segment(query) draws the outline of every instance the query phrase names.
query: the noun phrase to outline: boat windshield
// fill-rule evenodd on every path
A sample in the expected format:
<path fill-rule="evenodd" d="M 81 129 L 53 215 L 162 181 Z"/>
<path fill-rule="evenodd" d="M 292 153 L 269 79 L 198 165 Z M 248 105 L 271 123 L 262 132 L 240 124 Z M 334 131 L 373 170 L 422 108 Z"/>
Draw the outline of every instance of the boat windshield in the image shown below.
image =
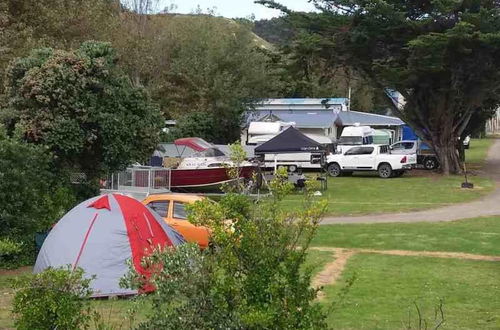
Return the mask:
<path fill-rule="evenodd" d="M 339 140 L 339 145 L 362 145 L 363 143 L 363 138 L 360 136 L 341 136 Z"/>
<path fill-rule="evenodd" d="M 225 156 L 225 154 L 220 150 L 216 148 L 209 148 L 205 150 L 193 153 L 191 157 L 218 157 Z"/>

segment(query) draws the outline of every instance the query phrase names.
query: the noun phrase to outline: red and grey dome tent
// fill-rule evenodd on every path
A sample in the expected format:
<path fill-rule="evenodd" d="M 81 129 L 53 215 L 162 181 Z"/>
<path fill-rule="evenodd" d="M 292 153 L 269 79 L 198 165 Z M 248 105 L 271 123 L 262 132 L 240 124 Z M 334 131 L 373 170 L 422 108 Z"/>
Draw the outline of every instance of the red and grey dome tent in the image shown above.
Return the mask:
<path fill-rule="evenodd" d="M 80 266 L 85 272 L 86 276 L 96 276 L 91 285 L 94 292 L 93 297 L 104 296 L 137 294 L 135 290 L 120 288 L 119 281 L 128 271 L 127 260 L 132 260 L 133 265 L 138 272 L 147 277 L 149 272 L 141 266 L 141 259 L 150 253 L 154 248 L 179 245 L 184 242 L 182 236 L 174 230 L 156 213 L 133 198 L 118 194 L 108 194 L 90 199 L 78 205 L 59 220 L 47 237 L 38 255 L 34 270 L 35 274 L 49 267 L 59 267 L 69 265 L 74 269 Z"/>

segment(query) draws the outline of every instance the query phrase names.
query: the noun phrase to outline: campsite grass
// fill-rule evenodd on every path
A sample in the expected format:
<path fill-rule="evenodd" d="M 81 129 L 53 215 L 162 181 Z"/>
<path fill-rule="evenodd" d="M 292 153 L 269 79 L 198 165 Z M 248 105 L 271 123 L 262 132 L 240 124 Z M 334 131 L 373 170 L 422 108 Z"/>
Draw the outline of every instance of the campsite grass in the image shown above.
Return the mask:
<path fill-rule="evenodd" d="M 313 246 L 324 246 L 348 248 L 365 248 L 385 250 L 395 249 L 419 251 L 435 251 L 458 252 L 500 256 L 500 217 L 487 217 L 448 222 L 426 223 L 413 223 L 403 224 L 399 223 L 365 224 L 345 224 L 325 225 L 320 227 L 313 242 Z"/>
<path fill-rule="evenodd" d="M 466 161 L 468 165 L 475 169 L 483 165 L 487 155 L 489 149 L 494 142 L 494 138 L 486 137 L 488 138 L 476 139 L 471 139 L 470 144 L 470 148 L 465 150 Z"/>
<path fill-rule="evenodd" d="M 365 174 L 357 175 L 350 177 L 328 178 L 328 189 L 322 192 L 322 198 L 328 199 L 328 215 L 353 215 L 397 212 L 433 208 L 456 203 L 466 202 L 484 196 L 493 190 L 494 186 L 491 180 L 477 176 L 470 176 L 470 181 L 474 183 L 475 189 L 461 189 L 460 185 L 464 180 L 462 176 L 454 176 L 444 177 L 420 170 L 399 178 L 381 179 L 373 175 L 369 176 Z M 302 195 L 296 194 L 287 197 L 282 203 L 282 207 L 288 209 L 295 209 L 301 207 Z"/>
<path fill-rule="evenodd" d="M 303 266 L 311 270 L 313 276 L 321 271 L 327 263 L 332 261 L 332 252 L 312 250 L 308 250 L 307 257 L 306 261 Z"/>
<path fill-rule="evenodd" d="M 331 327 L 337 329 L 407 329 L 409 311 L 413 322 L 411 328 L 418 329 L 417 312 L 413 304 L 418 304 L 423 316 L 427 320 L 429 328 L 433 328 L 434 309 L 439 303 L 439 299 L 443 299 L 445 323 L 442 329 L 498 329 L 500 325 L 500 298 L 498 294 L 500 287 L 500 262 L 470 261 L 455 259 L 440 259 L 436 258 L 358 254 L 350 259 L 340 281 L 336 285 L 324 287 L 327 299 L 322 303 L 327 307 L 337 298 L 345 280 L 356 276 L 357 278 L 337 310 L 330 313 L 328 321 Z"/>
<path fill-rule="evenodd" d="M 500 329 L 500 297 L 498 293 L 500 289 L 500 262 L 406 256 L 394 256 L 359 253 L 349 259 L 340 279 L 333 285 L 325 286 L 326 299 L 322 302 L 326 309 L 339 299 L 339 295 L 347 280 L 357 276 L 353 285 L 337 309 L 330 312 L 328 321 L 331 327 L 337 329 L 396 329 L 407 328 L 408 316 L 409 311 L 413 321 L 412 328 L 416 328 L 417 312 L 414 306 L 416 301 L 431 329 L 434 316 L 434 309 L 439 303 L 439 298 L 444 300 L 445 323 L 442 329 Z M 455 252 L 500 256 L 500 217 L 490 217 L 438 223 L 347 224 L 321 226 L 312 245 L 348 248 L 365 248 L 382 250 L 391 249 L 419 251 L 432 251 Z"/>
<path fill-rule="evenodd" d="M 433 171 L 419 170 L 413 170 L 399 178 L 383 179 L 379 178 L 376 173 L 355 173 L 350 177 L 328 178 L 328 189 L 322 192 L 324 198 L 328 199 L 328 215 L 335 216 L 357 215 L 381 213 L 401 212 L 434 208 L 456 203 L 468 202 L 483 196 L 494 190 L 494 183 L 489 179 L 470 173 L 469 180 L 474 183 L 476 189 L 464 190 L 459 187 L 464 180 L 463 176 L 452 176 L 444 177 Z M 475 172 L 483 166 L 487 153 L 493 142 L 493 138 L 471 139 L 470 148 L 465 151 L 469 168 Z M 300 207 L 302 199 L 301 194 L 295 194 L 287 197 L 283 202 L 283 209 L 295 209 Z M 309 173 L 308 174 L 316 177 L 317 173 Z"/>

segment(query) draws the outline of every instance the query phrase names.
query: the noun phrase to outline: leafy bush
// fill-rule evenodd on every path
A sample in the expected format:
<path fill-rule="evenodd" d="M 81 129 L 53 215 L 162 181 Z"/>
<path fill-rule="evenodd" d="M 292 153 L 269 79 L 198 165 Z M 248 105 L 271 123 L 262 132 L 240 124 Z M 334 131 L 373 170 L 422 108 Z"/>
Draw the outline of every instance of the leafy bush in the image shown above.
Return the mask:
<path fill-rule="evenodd" d="M 23 245 L 25 245 L 21 242 L 14 242 L 13 240 L 6 238 L 2 238 L 4 239 L 0 239 L 0 266 L 7 265 L 8 263 L 14 261 L 12 260 L 23 251 Z"/>
<path fill-rule="evenodd" d="M 117 66 L 117 57 L 110 43 L 86 41 L 77 50 L 67 51 L 48 49 L 34 49 L 28 57 L 16 59 L 12 62 L 7 72 L 8 81 L 7 88 L 10 109 L 13 113 L 11 126 L 15 126 L 24 141 L 45 146 L 53 153 L 53 170 L 62 172 L 77 171 L 84 173 L 88 181 L 95 186 L 98 179 L 109 172 L 119 170 L 136 161 L 142 161 L 150 157 L 159 140 L 163 119 L 158 108 L 152 104 L 148 95 L 144 89 L 134 86 L 128 77 L 122 74 Z"/>
<path fill-rule="evenodd" d="M 52 160 L 50 152 L 44 147 L 22 142 L 0 133 L 0 237 L 8 238 L 13 242 L 23 242 L 22 251 L 18 253 L 16 258 L 10 258 L 8 262 L 2 257 L 0 266 L 10 268 L 32 262 L 35 254 L 35 233 L 47 231 L 75 202 L 72 191 L 65 187 L 67 181 L 61 177 L 57 177 L 51 172 L 52 166 Z"/>
<path fill-rule="evenodd" d="M 92 279 L 85 279 L 83 276 L 84 273 L 82 269 L 76 269 L 72 271 L 68 268 L 53 269 L 49 268 L 43 272 L 19 281 L 16 285 L 17 291 L 14 298 L 13 309 L 17 329 L 73 329 L 88 328 L 93 315 L 88 298 L 92 292 L 89 286 Z"/>
<path fill-rule="evenodd" d="M 157 292 L 147 300 L 152 304 L 151 313 L 140 328 L 185 329 L 322 329 L 326 327 L 324 311 L 314 301 L 318 290 L 311 288 L 311 270 L 304 266 L 308 247 L 326 207 L 326 203 L 313 201 L 311 190 L 306 190 L 302 211 L 292 213 L 282 209 L 280 205 L 282 198 L 292 190 L 283 172 L 270 184 L 273 194 L 272 198 L 255 206 L 247 196 L 230 193 L 224 196 L 218 204 L 207 200 L 199 201 L 190 207 L 190 222 L 211 227 L 213 248 L 201 251 L 196 246 L 186 245 L 157 252 L 143 261 L 152 273 L 151 280 Z M 138 288 L 144 285 L 144 279 L 132 269 L 122 284 Z"/>

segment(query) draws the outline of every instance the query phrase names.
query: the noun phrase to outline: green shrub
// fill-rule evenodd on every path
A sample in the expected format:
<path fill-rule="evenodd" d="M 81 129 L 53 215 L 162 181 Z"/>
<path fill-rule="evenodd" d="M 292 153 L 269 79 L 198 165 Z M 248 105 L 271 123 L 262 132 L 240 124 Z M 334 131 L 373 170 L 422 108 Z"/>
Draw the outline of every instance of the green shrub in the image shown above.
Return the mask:
<path fill-rule="evenodd" d="M 6 265 L 13 261 L 23 250 L 24 243 L 22 242 L 15 242 L 12 240 L 8 238 L 3 238 L 1 239 L 0 240 L 0 266 Z"/>
<path fill-rule="evenodd" d="M 88 328 L 93 315 L 88 298 L 92 292 L 89 286 L 92 279 L 85 279 L 83 269 L 77 269 L 72 271 L 68 268 L 53 269 L 49 268 L 43 272 L 21 280 L 16 285 L 17 291 L 14 298 L 13 309 L 17 329 L 77 329 Z"/>
<path fill-rule="evenodd" d="M 12 268 L 26 264 L 33 263 L 35 254 L 35 233 L 47 231 L 75 202 L 72 191 L 64 187 L 68 182 L 61 177 L 57 177 L 51 172 L 52 166 L 52 160 L 51 155 L 45 147 L 21 142 L 13 138 L 8 138 L 1 134 L 0 135 L 0 237 L 8 238 L 13 242 L 23 242 L 22 251 L 18 252 L 16 258 L 10 258 L 6 264 L 4 259 L 0 260 L 0 267 Z"/>
<path fill-rule="evenodd" d="M 213 248 L 201 251 L 196 246 L 188 245 L 156 252 L 144 260 L 144 266 L 152 271 L 151 281 L 156 288 L 156 293 L 145 300 L 152 305 L 150 314 L 140 328 L 152 329 L 322 329 L 326 327 L 325 314 L 320 305 L 314 302 L 318 290 L 311 288 L 311 270 L 304 266 L 309 244 L 326 209 L 326 204 L 312 200 L 312 192 L 306 189 L 303 209 L 297 212 L 283 211 L 279 204 L 290 188 L 284 176 L 278 176 L 277 180 L 269 185 L 273 190 L 273 198 L 254 206 L 247 195 L 226 194 L 218 204 L 208 200 L 198 201 L 190 207 L 190 221 L 211 228 Z M 136 288 L 144 286 L 144 279 L 132 269 L 122 284 Z"/>

